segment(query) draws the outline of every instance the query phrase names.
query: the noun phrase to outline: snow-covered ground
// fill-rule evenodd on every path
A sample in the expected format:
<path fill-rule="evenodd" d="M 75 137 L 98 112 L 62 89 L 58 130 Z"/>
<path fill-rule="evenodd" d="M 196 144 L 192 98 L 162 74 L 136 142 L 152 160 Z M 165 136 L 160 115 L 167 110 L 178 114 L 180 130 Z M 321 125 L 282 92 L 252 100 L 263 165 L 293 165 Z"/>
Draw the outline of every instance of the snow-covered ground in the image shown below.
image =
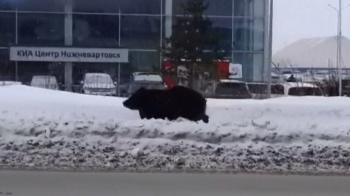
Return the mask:
<path fill-rule="evenodd" d="M 237 172 L 325 172 L 348 173 L 350 164 L 350 99 L 346 98 L 305 97 L 303 98 L 293 97 L 264 100 L 220 100 L 208 99 L 209 124 L 191 122 L 183 119 L 173 122 L 162 120 L 141 120 L 137 112 L 126 109 L 122 105 L 123 98 L 94 96 L 42 89 L 19 85 L 0 87 L 0 163 L 3 168 L 12 167 L 70 169 L 162 170 L 227 170 Z"/>

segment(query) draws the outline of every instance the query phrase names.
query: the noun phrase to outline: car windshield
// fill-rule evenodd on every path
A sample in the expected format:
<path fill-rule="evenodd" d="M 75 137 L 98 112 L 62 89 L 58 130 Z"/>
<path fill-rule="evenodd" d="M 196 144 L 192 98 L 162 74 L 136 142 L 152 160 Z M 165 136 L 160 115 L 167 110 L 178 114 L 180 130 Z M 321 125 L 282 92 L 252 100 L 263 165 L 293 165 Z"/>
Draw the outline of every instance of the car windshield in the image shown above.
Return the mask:
<path fill-rule="evenodd" d="M 87 75 L 85 78 L 85 83 L 94 84 L 92 83 L 103 84 L 108 84 L 113 83 L 113 82 L 110 76 L 106 75 Z"/>
<path fill-rule="evenodd" d="M 148 81 L 161 82 L 162 80 L 161 76 L 156 74 L 137 74 L 139 75 L 135 75 L 134 78 L 135 81 Z"/>

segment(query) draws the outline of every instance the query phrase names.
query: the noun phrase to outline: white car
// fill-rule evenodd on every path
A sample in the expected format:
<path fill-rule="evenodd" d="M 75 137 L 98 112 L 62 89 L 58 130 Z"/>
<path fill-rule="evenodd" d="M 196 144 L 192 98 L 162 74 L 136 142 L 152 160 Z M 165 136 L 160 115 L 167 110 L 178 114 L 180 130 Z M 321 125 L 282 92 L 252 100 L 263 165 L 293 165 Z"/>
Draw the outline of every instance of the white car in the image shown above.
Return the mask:
<path fill-rule="evenodd" d="M 167 88 L 167 86 L 163 80 L 163 79 L 159 73 L 153 72 L 134 72 L 131 76 L 131 81 L 134 82 L 159 82 L 163 83 L 164 87 Z"/>
<path fill-rule="evenodd" d="M 92 95 L 112 96 L 116 95 L 116 85 L 117 83 L 112 80 L 111 76 L 105 73 L 86 73 L 84 76 L 83 80 L 81 81 L 82 87 L 82 93 Z"/>
<path fill-rule="evenodd" d="M 39 75 L 35 75 L 37 76 L 33 76 L 31 81 L 30 86 L 35 87 L 48 89 L 55 90 L 59 90 L 59 86 L 58 84 L 55 76 Z"/>

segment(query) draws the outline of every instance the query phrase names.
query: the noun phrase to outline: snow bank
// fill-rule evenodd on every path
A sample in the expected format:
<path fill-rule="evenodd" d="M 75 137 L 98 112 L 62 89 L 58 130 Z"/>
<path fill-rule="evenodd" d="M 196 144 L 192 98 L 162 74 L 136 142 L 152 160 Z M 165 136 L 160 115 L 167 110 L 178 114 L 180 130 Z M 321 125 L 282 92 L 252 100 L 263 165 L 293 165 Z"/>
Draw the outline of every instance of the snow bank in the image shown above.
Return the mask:
<path fill-rule="evenodd" d="M 140 120 L 137 112 L 128 110 L 122 106 L 122 98 L 94 96 L 43 89 L 19 85 L 0 87 L 0 166 L 5 167 L 88 169 L 147 170 L 226 170 L 238 172 L 326 172 L 347 173 L 350 165 L 350 120 L 350 100 L 346 98 L 307 97 L 303 98 L 294 97 L 265 100 L 220 100 L 208 99 L 209 124 L 190 122 L 184 119 L 173 122 L 162 120 Z"/>

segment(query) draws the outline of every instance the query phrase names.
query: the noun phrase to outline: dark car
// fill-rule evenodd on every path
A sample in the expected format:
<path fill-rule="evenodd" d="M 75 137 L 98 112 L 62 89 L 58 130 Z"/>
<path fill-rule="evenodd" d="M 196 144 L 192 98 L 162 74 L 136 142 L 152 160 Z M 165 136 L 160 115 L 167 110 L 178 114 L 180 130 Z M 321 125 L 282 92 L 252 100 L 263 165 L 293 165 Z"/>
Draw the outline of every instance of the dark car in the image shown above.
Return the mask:
<path fill-rule="evenodd" d="M 166 89 L 166 88 L 163 82 L 159 82 L 145 81 L 133 81 L 128 84 L 126 90 L 122 92 L 122 93 L 124 97 L 128 97 L 132 95 L 134 93 L 139 89 L 142 87 L 146 88 L 147 89 L 157 89 L 162 90 Z"/>

